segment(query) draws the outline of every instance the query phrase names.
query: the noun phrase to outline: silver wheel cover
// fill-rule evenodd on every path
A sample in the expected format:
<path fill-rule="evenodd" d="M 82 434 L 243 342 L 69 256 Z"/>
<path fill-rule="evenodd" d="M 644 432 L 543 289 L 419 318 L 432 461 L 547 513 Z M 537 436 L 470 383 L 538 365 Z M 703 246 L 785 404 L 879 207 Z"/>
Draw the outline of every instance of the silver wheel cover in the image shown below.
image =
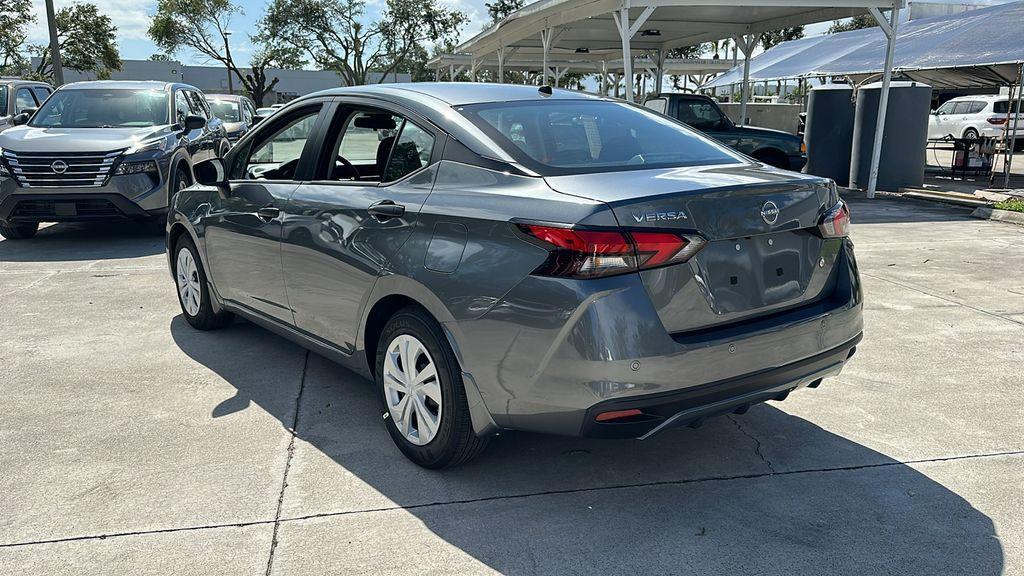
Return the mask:
<path fill-rule="evenodd" d="M 197 265 L 190 250 L 183 246 L 178 252 L 176 270 L 179 297 L 183 308 L 188 315 L 194 317 L 199 314 L 201 303 L 201 290 Z"/>
<path fill-rule="evenodd" d="M 387 346 L 383 364 L 383 386 L 388 410 L 399 432 L 412 444 L 421 446 L 430 442 L 438 432 L 442 416 L 442 393 L 435 363 L 424 345 L 412 335 L 402 334 L 393 339 Z"/>

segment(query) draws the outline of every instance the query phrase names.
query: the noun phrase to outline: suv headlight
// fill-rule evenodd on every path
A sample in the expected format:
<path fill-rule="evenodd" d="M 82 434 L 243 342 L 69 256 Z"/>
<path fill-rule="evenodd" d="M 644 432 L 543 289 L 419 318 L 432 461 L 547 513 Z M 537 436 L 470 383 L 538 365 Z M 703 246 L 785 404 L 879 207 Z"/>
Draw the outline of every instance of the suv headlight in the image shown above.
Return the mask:
<path fill-rule="evenodd" d="M 151 172 L 158 172 L 158 167 L 156 162 L 152 160 L 148 160 L 144 161 L 129 161 L 121 162 L 115 170 L 114 175 L 127 175 Z"/>

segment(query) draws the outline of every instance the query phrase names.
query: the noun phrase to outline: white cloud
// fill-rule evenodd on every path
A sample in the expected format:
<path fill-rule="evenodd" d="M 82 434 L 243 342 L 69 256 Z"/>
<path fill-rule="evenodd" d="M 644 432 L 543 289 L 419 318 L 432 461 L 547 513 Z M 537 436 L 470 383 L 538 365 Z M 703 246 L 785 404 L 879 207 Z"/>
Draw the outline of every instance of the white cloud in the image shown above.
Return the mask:
<path fill-rule="evenodd" d="M 101 13 L 111 18 L 112 22 L 117 28 L 117 40 L 143 40 L 148 39 L 146 33 L 149 27 L 151 18 L 150 13 L 155 11 L 156 0 L 104 0 L 95 2 Z M 29 41 L 33 43 L 46 43 L 48 36 L 46 25 L 46 14 L 44 0 L 33 0 L 33 11 L 36 16 L 36 21 L 29 31 Z M 54 0 L 55 9 L 58 10 L 63 7 L 77 3 L 73 0 Z"/>

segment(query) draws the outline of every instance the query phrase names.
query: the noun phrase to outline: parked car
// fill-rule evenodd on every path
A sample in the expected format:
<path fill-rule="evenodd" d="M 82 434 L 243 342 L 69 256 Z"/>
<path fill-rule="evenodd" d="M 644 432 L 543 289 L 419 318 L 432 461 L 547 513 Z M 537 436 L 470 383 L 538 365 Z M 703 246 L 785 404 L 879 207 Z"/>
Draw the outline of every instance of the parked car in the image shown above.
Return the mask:
<path fill-rule="evenodd" d="M 213 114 L 222 121 L 228 140 L 234 143 L 255 124 L 256 109 L 253 103 L 248 97 L 241 95 L 219 94 L 206 94 L 206 100 Z"/>
<path fill-rule="evenodd" d="M 192 164 L 222 155 L 230 147 L 220 120 L 212 116 L 200 90 L 185 84 L 157 82 L 97 81 L 66 84 L 54 92 L 34 114 L 24 112 L 12 119 L 16 126 L 0 134 L 0 234 L 9 239 L 31 238 L 41 222 L 131 219 L 150 219 L 166 215 L 172 194 L 192 182 Z"/>
<path fill-rule="evenodd" d="M 852 245 L 848 238 L 849 212 L 831 180 L 769 168 L 641 106 L 570 91 L 509 85 L 419 83 L 333 89 L 298 99 L 255 127 L 226 156 L 196 165 L 197 184 L 178 193 L 169 222 L 166 247 L 184 318 L 195 328 L 209 331 L 241 315 L 371 378 L 381 399 L 385 427 L 401 451 L 419 465 L 436 468 L 454 465 L 478 455 L 494 432 L 508 429 L 605 438 L 646 438 L 672 426 L 697 425 L 712 415 L 738 412 L 839 373 L 862 336 L 862 296 Z"/>
<path fill-rule="evenodd" d="M 777 130 L 751 126 L 736 126 L 720 108 L 715 100 L 707 96 L 694 94 L 669 93 L 646 99 L 645 106 L 676 119 L 749 156 L 772 166 L 788 170 L 800 171 L 806 163 L 806 151 L 802 137 Z"/>
<path fill-rule="evenodd" d="M 982 137 L 1001 139 L 1012 131 L 1014 118 L 1009 114 L 1010 106 L 1008 95 L 980 95 L 958 97 L 948 100 L 932 113 L 929 120 L 928 139 L 939 139 L 951 134 L 954 138 L 975 139 Z M 1018 121 L 1016 136 L 1018 142 L 1024 143 L 1024 115 Z M 1011 123 L 1007 131 L 1007 122 Z"/>
<path fill-rule="evenodd" d="M 280 108 L 276 107 L 260 107 L 255 110 L 255 116 L 257 122 L 262 120 L 270 116 L 276 112 Z"/>
<path fill-rule="evenodd" d="M 47 83 L 14 78 L 0 78 L 0 132 L 12 126 L 11 120 L 14 116 L 26 112 L 30 113 L 39 107 L 54 89 Z"/>

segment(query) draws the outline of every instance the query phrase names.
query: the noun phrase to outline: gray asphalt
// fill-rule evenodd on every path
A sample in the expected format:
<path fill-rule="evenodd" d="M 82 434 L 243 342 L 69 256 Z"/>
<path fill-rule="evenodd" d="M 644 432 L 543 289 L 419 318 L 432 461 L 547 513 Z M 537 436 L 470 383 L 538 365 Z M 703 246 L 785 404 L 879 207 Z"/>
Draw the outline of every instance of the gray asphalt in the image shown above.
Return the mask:
<path fill-rule="evenodd" d="M 842 377 L 741 415 L 714 419 L 698 430 L 675 430 L 646 441 L 594 441 L 512 433 L 498 438 L 483 457 L 464 467 L 437 474 L 406 463 L 386 436 L 370 382 L 243 321 L 216 333 L 195 333 L 180 317 L 159 236 L 136 226 L 62 225 L 45 228 L 34 241 L 0 243 L 0 574 L 468 574 L 497 572 L 523 574 L 1024 574 L 1024 374 L 1024 227 L 972 219 L 956 208 L 886 199 L 852 200 L 854 232 L 867 298 L 865 339 Z"/>

